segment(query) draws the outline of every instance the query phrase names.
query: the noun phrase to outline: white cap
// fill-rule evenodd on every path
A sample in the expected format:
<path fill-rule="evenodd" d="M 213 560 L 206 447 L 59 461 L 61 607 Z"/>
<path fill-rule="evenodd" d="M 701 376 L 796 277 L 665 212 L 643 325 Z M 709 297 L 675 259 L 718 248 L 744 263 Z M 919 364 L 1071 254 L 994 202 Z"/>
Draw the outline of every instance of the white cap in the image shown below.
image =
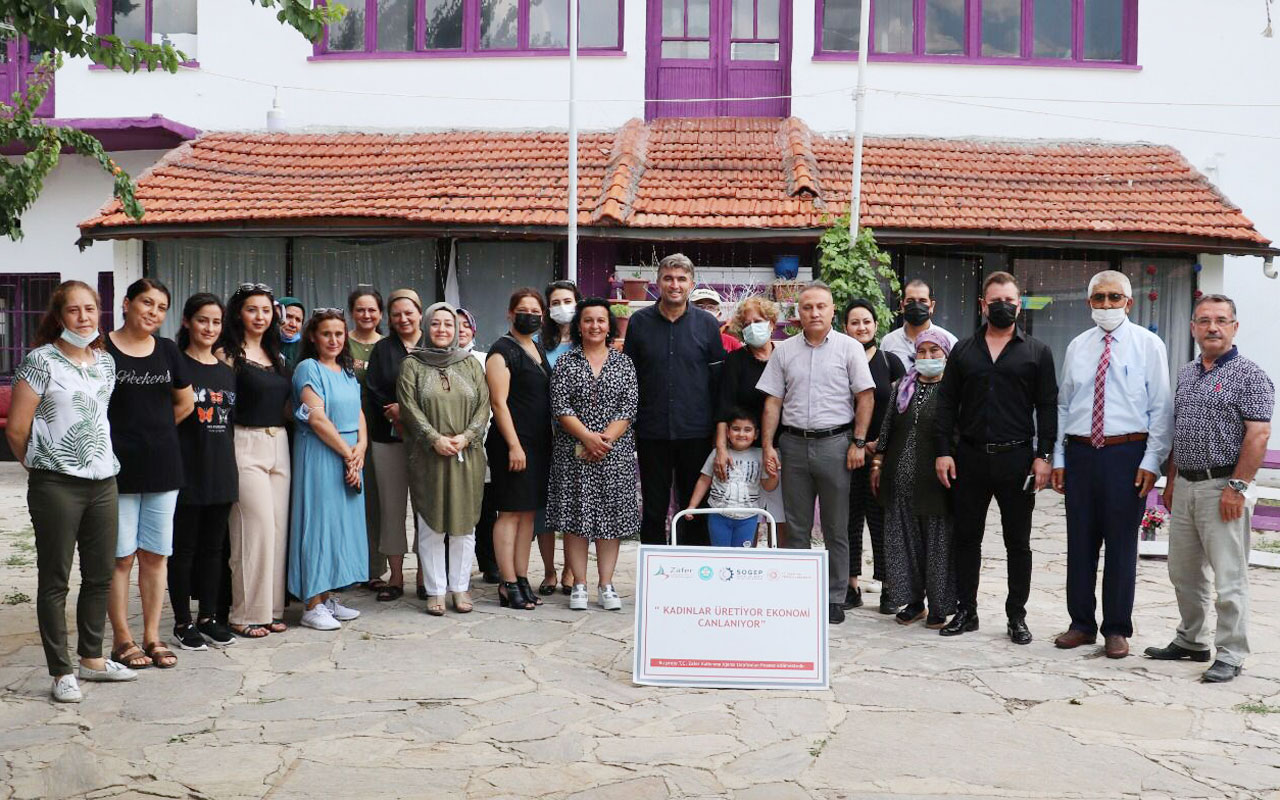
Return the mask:
<path fill-rule="evenodd" d="M 700 301 L 711 300 L 717 305 L 721 305 L 721 299 L 718 293 L 713 289 L 705 286 L 696 289 L 689 294 L 689 302 L 697 304 Z"/>

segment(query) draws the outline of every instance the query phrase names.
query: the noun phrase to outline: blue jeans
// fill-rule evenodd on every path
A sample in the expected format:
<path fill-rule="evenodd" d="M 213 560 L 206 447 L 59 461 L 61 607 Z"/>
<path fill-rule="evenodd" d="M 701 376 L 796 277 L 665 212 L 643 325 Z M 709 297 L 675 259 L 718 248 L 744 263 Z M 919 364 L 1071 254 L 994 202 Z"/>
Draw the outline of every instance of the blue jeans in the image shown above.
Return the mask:
<path fill-rule="evenodd" d="M 707 515 L 709 534 L 712 546 L 721 547 L 750 547 L 754 543 L 759 516 L 753 516 L 746 519 L 734 519 L 718 514 Z"/>

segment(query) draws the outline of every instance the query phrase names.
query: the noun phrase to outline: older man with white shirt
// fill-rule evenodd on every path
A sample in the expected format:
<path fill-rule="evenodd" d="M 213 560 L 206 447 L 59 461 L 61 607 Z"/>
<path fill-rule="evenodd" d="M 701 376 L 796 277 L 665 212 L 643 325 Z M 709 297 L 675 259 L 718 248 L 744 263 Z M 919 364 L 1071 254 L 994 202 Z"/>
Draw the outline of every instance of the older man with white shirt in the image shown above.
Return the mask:
<path fill-rule="evenodd" d="M 1068 557 L 1066 594 L 1071 627 L 1055 639 L 1056 647 L 1067 649 L 1094 643 L 1100 630 L 1108 659 L 1128 656 L 1136 575 L 1138 529 L 1147 497 L 1171 449 L 1173 414 L 1166 347 L 1157 335 L 1127 320 L 1133 305 L 1131 281 L 1121 272 L 1106 270 L 1092 276 L 1087 294 L 1095 326 L 1075 338 L 1067 348 L 1058 398 L 1060 440 L 1055 444 L 1053 488 L 1066 495 Z M 1099 549 L 1106 544 L 1102 592 L 1103 617 L 1100 629 L 1095 618 L 1095 588 Z"/>

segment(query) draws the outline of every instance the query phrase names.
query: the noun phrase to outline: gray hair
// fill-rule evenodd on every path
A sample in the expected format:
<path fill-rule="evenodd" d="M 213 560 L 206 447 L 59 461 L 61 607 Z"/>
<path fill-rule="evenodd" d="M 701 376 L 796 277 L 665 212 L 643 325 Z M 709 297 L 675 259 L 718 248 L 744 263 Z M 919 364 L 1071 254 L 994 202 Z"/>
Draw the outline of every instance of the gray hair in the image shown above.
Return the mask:
<path fill-rule="evenodd" d="M 1233 318 L 1237 317 L 1237 310 L 1235 302 L 1228 296 L 1221 294 L 1205 294 L 1196 299 L 1193 305 L 1192 313 L 1193 317 L 1200 306 L 1206 303 L 1224 303 L 1229 305 L 1231 312 Z"/>
<path fill-rule="evenodd" d="M 816 279 L 810 281 L 803 286 L 797 296 L 797 297 L 811 290 L 821 290 L 827 292 L 834 300 L 834 295 L 828 284 L 821 280 Z"/>
<path fill-rule="evenodd" d="M 666 270 L 679 269 L 688 273 L 691 279 L 694 277 L 694 266 L 692 261 L 688 257 L 681 253 L 674 253 L 663 258 L 658 265 L 658 275 Z"/>
<path fill-rule="evenodd" d="M 1130 299 L 1133 297 L 1131 279 L 1121 272 L 1113 270 L 1104 270 L 1093 275 L 1089 282 L 1087 292 L 1087 296 L 1093 295 L 1094 290 L 1099 284 L 1108 283 L 1114 283 L 1119 285 L 1123 290 L 1125 296 Z"/>

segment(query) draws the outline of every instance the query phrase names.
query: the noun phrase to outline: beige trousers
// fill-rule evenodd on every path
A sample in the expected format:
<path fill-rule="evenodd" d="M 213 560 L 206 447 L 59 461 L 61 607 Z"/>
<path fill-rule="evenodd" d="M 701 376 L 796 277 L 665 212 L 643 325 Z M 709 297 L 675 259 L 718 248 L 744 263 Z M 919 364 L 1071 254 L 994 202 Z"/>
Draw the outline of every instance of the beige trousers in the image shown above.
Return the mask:
<path fill-rule="evenodd" d="M 232 508 L 229 522 L 232 583 L 232 604 L 229 621 L 234 625 L 266 624 L 283 617 L 290 486 L 290 462 L 288 437 L 283 427 L 257 428 L 236 425 L 234 435 L 239 485 L 239 500 Z"/>
<path fill-rule="evenodd" d="M 417 524 L 407 522 L 410 513 L 408 461 L 410 445 L 403 443 L 388 443 L 373 442 L 369 451 L 378 476 L 377 501 L 380 505 L 380 528 L 378 550 L 383 556 L 402 556 L 414 549 L 411 545 L 421 533 L 417 531 L 406 533 L 406 524 Z"/>

